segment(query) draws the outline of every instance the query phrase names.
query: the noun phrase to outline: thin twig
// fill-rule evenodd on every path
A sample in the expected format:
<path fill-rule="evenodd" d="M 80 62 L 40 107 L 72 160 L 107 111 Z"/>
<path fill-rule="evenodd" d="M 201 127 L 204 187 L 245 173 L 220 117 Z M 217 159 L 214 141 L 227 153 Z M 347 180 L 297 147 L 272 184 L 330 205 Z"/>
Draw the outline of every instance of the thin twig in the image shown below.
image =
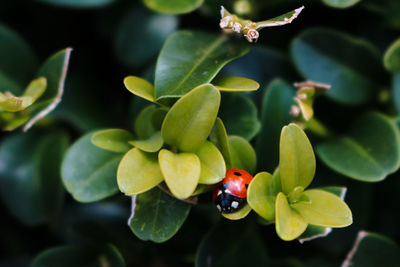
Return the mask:
<path fill-rule="evenodd" d="M 66 48 L 66 54 L 64 60 L 62 72 L 58 87 L 57 95 L 49 105 L 35 116 L 29 121 L 26 124 L 23 129 L 24 132 L 26 132 L 38 121 L 43 118 L 47 115 L 54 110 L 61 101 L 64 92 L 64 88 L 70 57 L 72 50 L 72 48 Z"/>

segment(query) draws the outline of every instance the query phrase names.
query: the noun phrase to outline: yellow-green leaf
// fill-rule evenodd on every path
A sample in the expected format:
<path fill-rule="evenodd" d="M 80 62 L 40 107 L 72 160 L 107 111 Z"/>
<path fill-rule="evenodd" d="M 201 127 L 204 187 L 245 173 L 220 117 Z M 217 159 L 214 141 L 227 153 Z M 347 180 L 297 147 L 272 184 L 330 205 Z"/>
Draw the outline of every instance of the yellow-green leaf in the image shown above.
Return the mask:
<path fill-rule="evenodd" d="M 176 154 L 166 149 L 162 149 L 159 153 L 159 164 L 166 183 L 168 187 L 174 196 L 180 199 L 184 199 L 190 197 L 195 190 L 199 180 L 201 169 L 201 165 L 200 160 L 196 154 L 190 153 L 182 153 Z"/>
<path fill-rule="evenodd" d="M 243 169 L 251 173 L 255 172 L 256 162 L 256 154 L 254 149 L 249 142 L 245 139 L 241 137 L 237 136 L 230 136 L 228 139 L 230 148 L 231 160 L 231 168 Z"/>
<path fill-rule="evenodd" d="M 212 84 L 204 84 L 194 89 L 180 99 L 171 107 L 164 120 L 161 131 L 165 143 L 178 148 L 180 151 L 189 152 L 194 152 L 202 145 L 209 135 L 214 124 L 218 111 L 220 103 L 220 93 Z"/>
<path fill-rule="evenodd" d="M 216 120 L 210 135 L 210 141 L 216 145 L 219 150 L 222 154 L 226 164 L 226 168 L 231 168 L 231 157 L 229 145 L 228 140 L 228 138 L 225 127 L 222 121 L 218 116 Z"/>
<path fill-rule="evenodd" d="M 310 190 L 306 190 L 303 194 L 310 199 L 310 202 L 302 202 L 296 203 L 291 205 L 291 207 L 298 211 L 307 223 L 314 225 L 328 227 L 345 227 L 352 224 L 352 215 L 351 211 L 345 202 L 339 197 L 334 194 L 321 190 L 315 189 Z"/>
<path fill-rule="evenodd" d="M 130 144 L 138 148 L 143 151 L 148 152 L 156 152 L 160 150 L 163 145 L 163 141 L 160 130 L 152 135 L 152 136 L 147 139 L 143 140 L 135 140 L 129 141 L 129 145 Z"/>
<path fill-rule="evenodd" d="M 196 153 L 200 160 L 201 166 L 201 170 L 200 174 L 199 183 L 204 184 L 216 184 L 224 178 L 226 170 L 225 162 L 223 157 L 221 153 L 218 149 L 212 142 L 206 141 L 200 148 Z"/>
<path fill-rule="evenodd" d="M 300 236 L 307 228 L 307 223 L 300 214 L 290 207 L 286 197 L 281 191 L 277 196 L 275 205 L 276 215 L 276 231 L 278 235 L 282 240 L 289 241 L 293 240 Z"/>
<path fill-rule="evenodd" d="M 135 195 L 149 190 L 157 185 L 163 181 L 163 177 L 157 160 L 157 155 L 154 153 L 148 153 L 140 151 L 138 148 L 133 148 L 125 154 L 120 163 L 118 167 L 117 176 L 117 180 L 119 188 L 124 194 L 129 195 Z"/>
<path fill-rule="evenodd" d="M 236 76 L 228 76 L 226 77 L 216 78 L 216 79 L 212 81 L 212 83 L 218 90 L 222 91 L 235 92 L 239 92 L 254 91 L 258 89 L 260 85 L 255 81 L 250 79 Z"/>
<path fill-rule="evenodd" d="M 245 217 L 250 213 L 251 209 L 251 207 L 247 204 L 246 204 L 239 210 L 235 212 L 231 213 L 221 213 L 226 219 L 233 220 L 237 220 L 241 219 Z"/>
<path fill-rule="evenodd" d="M 91 139 L 92 144 L 100 148 L 111 151 L 123 153 L 128 151 L 133 147 L 127 143 L 135 137 L 128 131 L 121 129 L 107 129 L 103 130 L 94 133 Z"/>
<path fill-rule="evenodd" d="M 280 158 L 279 167 L 283 193 L 289 194 L 295 187 L 299 186 L 306 188 L 311 182 L 315 173 L 315 156 L 311 144 L 308 139 L 303 130 L 296 125 L 292 123 L 287 126 L 283 127 L 281 134 L 280 145 Z"/>
<path fill-rule="evenodd" d="M 272 175 L 266 172 L 261 172 L 256 175 L 250 183 L 248 188 L 247 195 L 247 201 L 250 207 L 259 215 L 265 219 L 269 221 L 273 221 L 275 217 L 275 200 L 277 192 L 275 192 L 275 188 L 273 184 L 274 183 L 274 179 Z"/>
<path fill-rule="evenodd" d="M 34 101 L 40 97 L 45 91 L 47 86 L 47 81 L 45 77 L 41 77 L 31 81 L 23 95 L 24 96 L 29 96 L 33 98 L 33 102 Z"/>
<path fill-rule="evenodd" d="M 124 84 L 127 89 L 132 93 L 140 97 L 152 102 L 155 102 L 154 93 L 154 87 L 152 84 L 145 80 L 139 77 L 135 76 L 129 76 L 124 79 Z"/>

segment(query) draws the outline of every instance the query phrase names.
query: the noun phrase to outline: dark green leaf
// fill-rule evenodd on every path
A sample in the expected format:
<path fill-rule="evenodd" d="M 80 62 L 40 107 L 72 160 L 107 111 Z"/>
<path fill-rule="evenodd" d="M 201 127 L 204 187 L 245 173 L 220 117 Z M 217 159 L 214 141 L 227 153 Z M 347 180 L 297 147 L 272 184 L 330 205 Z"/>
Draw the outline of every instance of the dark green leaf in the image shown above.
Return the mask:
<path fill-rule="evenodd" d="M 327 96 L 343 104 L 359 104 L 364 103 L 370 99 L 376 93 L 383 74 L 379 55 L 376 49 L 366 41 L 360 39 L 356 39 L 343 33 L 326 29 L 312 29 L 306 31 L 294 40 L 291 48 L 293 58 L 297 67 L 303 76 L 307 79 L 332 85 L 331 89 L 327 92 Z"/>
<path fill-rule="evenodd" d="M 361 1 L 362 0 L 322 0 L 322 2 L 329 6 L 337 8 L 347 8 L 355 5 Z"/>
<path fill-rule="evenodd" d="M 134 203 L 132 218 L 130 220 L 129 224 L 134 234 L 139 238 L 143 240 L 150 240 L 158 243 L 166 241 L 176 234 L 184 222 L 189 213 L 191 206 L 189 204 L 176 199 L 168 195 L 157 188 L 141 194 L 136 197 L 136 201 Z"/>
<path fill-rule="evenodd" d="M 199 7 L 203 4 L 204 0 L 170 0 L 166 1 L 162 0 L 143 0 L 144 4 L 150 9 L 157 12 L 171 14 L 181 14 L 188 13 L 194 10 Z"/>
<path fill-rule="evenodd" d="M 293 98 L 295 96 L 295 92 L 289 84 L 281 80 L 274 80 L 269 84 L 263 97 L 261 117 L 262 127 L 257 139 L 256 147 L 258 163 L 258 169 L 272 171 L 278 166 L 279 156 L 279 140 L 282 127 L 288 124 L 293 120 L 289 113 L 291 107 L 294 103 Z"/>
<path fill-rule="evenodd" d="M 19 134 L 11 136 L 3 141 L 0 150 L 0 192 L 5 204 L 13 215 L 26 224 L 37 224 L 51 219 L 58 214 L 62 205 L 64 193 L 60 176 L 60 165 L 64 151 L 67 147 L 67 136 L 63 133 L 55 133 L 41 134 L 37 132 L 25 134 Z"/>
<path fill-rule="evenodd" d="M 317 146 L 317 153 L 324 163 L 334 170 L 349 177 L 359 180 L 369 182 L 381 181 L 389 174 L 394 172 L 400 167 L 400 137 L 399 130 L 396 126 L 393 120 L 379 113 L 370 112 L 362 116 L 354 122 L 347 136 L 324 143 Z"/>
<path fill-rule="evenodd" d="M 392 98 L 394 102 L 395 107 L 398 115 L 399 113 L 400 115 L 400 72 L 393 76 L 392 87 L 392 92 L 393 96 Z"/>
<path fill-rule="evenodd" d="M 77 8 L 81 9 L 88 8 L 86 9 L 93 8 L 97 8 L 104 7 L 111 4 L 112 3 L 116 1 L 114 0 L 39 0 L 39 2 L 50 4 L 56 6 L 72 8 Z"/>
<path fill-rule="evenodd" d="M 226 220 L 221 220 L 211 231 L 202 242 L 198 251 L 197 252 L 195 266 L 198 267 L 211 267 L 234 266 L 269 266 L 269 260 L 267 250 L 260 237 L 260 235 L 256 230 L 257 228 L 252 225 L 247 224 L 243 222 L 226 222 Z"/>
<path fill-rule="evenodd" d="M 110 152 L 96 147 L 90 142 L 94 132 L 90 132 L 79 139 L 70 147 L 66 154 L 62 164 L 62 178 L 66 189 L 77 201 L 84 202 L 91 202 L 100 200 L 110 196 L 119 191 L 118 189 L 116 175 L 118 165 L 123 155 L 119 153 Z"/>
<path fill-rule="evenodd" d="M 241 137 L 237 136 L 229 136 L 228 140 L 230 149 L 231 159 L 231 168 L 236 168 L 245 170 L 249 172 L 249 173 L 253 173 L 255 170 L 257 158 L 254 150 L 250 143 L 245 139 Z"/>
<path fill-rule="evenodd" d="M 69 245 L 62 246 L 51 248 L 37 255 L 30 266 L 33 267 L 72 267 L 70 266 L 79 267 L 102 267 L 106 266 L 119 267 L 124 267 L 125 265 L 124 259 L 116 247 L 112 245 L 105 245 L 101 247 L 92 248 L 80 247 Z"/>
<path fill-rule="evenodd" d="M 216 35 L 195 31 L 179 31 L 170 36 L 166 42 L 158 58 L 155 75 L 155 93 L 156 99 L 167 97 L 180 97 L 192 89 L 202 84 L 210 82 L 216 75 L 222 67 L 230 61 L 245 54 L 249 49 L 245 46 L 228 41 L 227 36 Z"/>
<path fill-rule="evenodd" d="M 226 127 L 229 135 L 236 135 L 241 136 L 246 139 L 250 140 L 257 134 L 261 127 L 260 121 L 258 120 L 257 113 L 257 108 L 254 103 L 250 98 L 243 94 L 228 94 L 223 96 L 221 103 L 220 116 Z"/>
<path fill-rule="evenodd" d="M 394 241 L 384 236 L 378 234 L 360 231 L 352 249 L 350 251 L 342 265 L 344 267 L 367 267 L 382 266 L 393 267 L 398 266 L 399 262 L 400 248 Z"/>
<path fill-rule="evenodd" d="M 391 45 L 387 50 L 385 53 L 384 58 L 384 65 L 387 70 L 395 73 L 400 71 L 400 39 L 399 39 L 394 42 Z"/>
<path fill-rule="evenodd" d="M 38 60 L 32 49 L 18 34 L 11 30 L 0 24 L 0 59 L 1 57 L 0 66 L 0 87 L 2 91 L 10 91 L 17 95 L 22 93 L 24 88 L 32 78 L 38 65 Z"/>
<path fill-rule="evenodd" d="M 122 63 L 128 66 L 136 67 L 146 63 L 146 61 L 156 56 L 165 41 L 170 34 L 175 31 L 178 25 L 178 20 L 176 16 L 156 14 L 140 9 L 136 9 L 127 14 L 122 20 L 116 33 L 115 44 L 114 46 L 116 55 Z"/>

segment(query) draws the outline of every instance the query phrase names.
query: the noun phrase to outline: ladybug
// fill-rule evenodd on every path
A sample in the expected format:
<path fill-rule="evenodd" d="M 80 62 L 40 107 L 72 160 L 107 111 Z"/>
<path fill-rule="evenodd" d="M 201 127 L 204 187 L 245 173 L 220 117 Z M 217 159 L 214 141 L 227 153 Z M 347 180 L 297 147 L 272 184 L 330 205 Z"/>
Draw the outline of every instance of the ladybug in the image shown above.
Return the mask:
<path fill-rule="evenodd" d="M 225 213 L 232 213 L 242 208 L 246 202 L 247 193 L 247 189 L 250 182 L 254 177 L 246 171 L 239 169 L 229 169 L 226 174 L 223 180 L 219 183 L 215 187 L 213 195 L 213 199 L 219 211 Z"/>

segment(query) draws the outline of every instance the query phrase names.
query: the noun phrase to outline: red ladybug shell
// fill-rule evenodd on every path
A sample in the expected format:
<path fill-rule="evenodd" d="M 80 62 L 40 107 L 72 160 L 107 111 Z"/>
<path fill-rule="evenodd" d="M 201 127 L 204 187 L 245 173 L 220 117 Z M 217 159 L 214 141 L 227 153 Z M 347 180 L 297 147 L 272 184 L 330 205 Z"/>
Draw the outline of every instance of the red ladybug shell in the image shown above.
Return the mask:
<path fill-rule="evenodd" d="M 247 196 L 247 188 L 250 182 L 253 178 L 251 174 L 244 170 L 238 169 L 229 169 L 226 173 L 225 177 L 224 178 L 218 185 L 222 184 L 226 184 L 230 192 L 230 194 L 240 198 L 246 198 Z M 216 190 L 214 192 L 213 197 L 214 201 L 216 200 L 219 186 L 216 186 Z"/>

